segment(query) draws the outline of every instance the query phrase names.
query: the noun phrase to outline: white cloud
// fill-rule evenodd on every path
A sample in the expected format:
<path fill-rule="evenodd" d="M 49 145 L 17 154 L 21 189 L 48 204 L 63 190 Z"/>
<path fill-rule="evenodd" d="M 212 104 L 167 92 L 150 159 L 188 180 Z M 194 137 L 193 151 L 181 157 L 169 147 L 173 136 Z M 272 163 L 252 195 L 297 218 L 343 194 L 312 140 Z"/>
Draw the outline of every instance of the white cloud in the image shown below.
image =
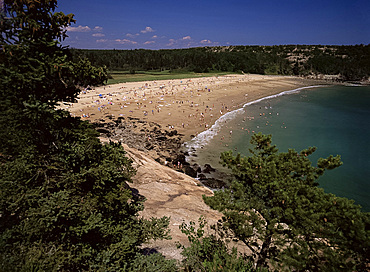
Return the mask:
<path fill-rule="evenodd" d="M 140 31 L 141 33 L 146 34 L 144 33 L 154 32 L 154 30 L 150 27 L 148 25 L 145 29 Z"/>
<path fill-rule="evenodd" d="M 99 32 L 103 30 L 103 27 L 97 26 L 95 26 L 93 30 L 95 31 L 99 31 Z"/>
<path fill-rule="evenodd" d="M 99 33 L 95 33 L 91 35 L 94 37 L 104 37 L 105 35 L 106 34 Z"/>
<path fill-rule="evenodd" d="M 200 41 L 201 44 L 209 44 L 213 43 L 209 40 L 203 39 L 205 40 Z"/>
<path fill-rule="evenodd" d="M 95 41 L 98 43 L 104 43 L 108 41 L 107 39 L 99 39 Z"/>
<path fill-rule="evenodd" d="M 91 31 L 91 28 L 87 26 L 83 26 L 79 25 L 78 27 L 73 27 L 69 26 L 67 27 L 67 31 L 74 32 L 87 32 Z"/>
<path fill-rule="evenodd" d="M 127 32 L 126 36 L 132 38 L 133 38 L 140 35 L 139 33 L 134 34 L 128 33 Z"/>
<path fill-rule="evenodd" d="M 144 45 L 154 44 L 156 42 L 154 41 L 148 41 L 144 42 Z"/>
<path fill-rule="evenodd" d="M 195 44 L 193 42 L 191 37 L 190 36 L 186 36 L 176 40 L 174 39 L 169 39 L 169 43 L 165 45 L 168 46 L 184 47 L 188 47 Z"/>
<path fill-rule="evenodd" d="M 137 44 L 137 42 L 131 40 L 125 39 L 121 39 L 123 40 L 119 39 L 116 39 L 115 41 L 121 44 Z"/>
<path fill-rule="evenodd" d="M 168 42 L 167 46 L 171 46 L 175 44 L 176 41 L 173 39 L 169 39 L 169 44 Z"/>
<path fill-rule="evenodd" d="M 184 37 L 177 39 L 169 39 L 167 44 L 165 44 L 165 46 L 173 48 L 182 48 L 198 46 L 215 46 L 219 44 L 219 42 L 215 42 L 207 39 L 200 40 L 195 40 L 190 36 L 184 36 Z"/>
<path fill-rule="evenodd" d="M 151 37 L 153 38 L 151 39 L 154 39 L 159 38 L 157 37 L 159 36 L 155 35 Z"/>

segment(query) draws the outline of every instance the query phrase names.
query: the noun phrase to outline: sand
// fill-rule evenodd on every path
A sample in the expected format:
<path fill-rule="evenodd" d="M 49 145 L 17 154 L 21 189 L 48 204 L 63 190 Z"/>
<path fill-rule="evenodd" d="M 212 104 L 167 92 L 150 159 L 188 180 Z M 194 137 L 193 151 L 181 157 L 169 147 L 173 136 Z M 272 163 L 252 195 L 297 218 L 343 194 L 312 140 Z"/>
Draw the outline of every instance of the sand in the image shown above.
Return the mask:
<path fill-rule="evenodd" d="M 175 130 L 184 135 L 184 141 L 189 140 L 199 133 L 211 127 L 220 116 L 228 112 L 242 107 L 245 103 L 285 91 L 307 86 L 322 84 L 322 82 L 295 77 L 286 76 L 246 75 L 233 75 L 175 80 L 171 80 L 125 83 L 103 86 L 90 90 L 84 90 L 78 97 L 78 102 L 71 104 L 63 103 L 61 107 L 70 111 L 72 116 L 79 116 L 83 119 L 92 121 L 114 119 L 121 117 L 132 117 L 154 122 L 169 130 Z"/>
<path fill-rule="evenodd" d="M 164 129 L 169 131 L 176 130 L 183 135 L 185 141 L 212 126 L 219 117 L 228 112 L 242 107 L 245 103 L 285 91 L 307 86 L 317 85 L 324 83 L 295 77 L 250 75 L 229 75 L 229 76 L 150 82 L 125 83 L 99 87 L 92 90 L 83 91 L 78 98 L 78 103 L 70 104 L 62 103 L 60 107 L 70 111 L 73 116 L 79 116 L 83 119 L 102 123 L 111 122 L 111 118 L 125 117 L 125 122 L 134 122 L 129 117 L 139 118 L 135 122 L 139 130 L 144 127 L 138 125 L 140 120 L 157 123 Z M 214 223 L 221 218 L 221 214 L 212 210 L 203 202 L 202 195 L 212 195 L 212 191 L 202 186 L 200 182 L 182 173 L 177 169 L 172 169 L 155 161 L 152 150 L 139 150 L 134 146 L 126 146 L 125 143 L 146 142 L 136 134 L 127 134 L 135 141 L 123 141 L 125 149 L 137 169 L 137 173 L 130 185 L 148 199 L 144 204 L 145 210 L 140 214 L 145 218 L 169 216 L 172 240 L 166 240 L 152 241 L 144 246 L 162 253 L 168 258 L 181 260 L 181 250 L 176 247 L 178 241 L 185 246 L 189 245 L 186 235 L 180 232 L 179 225 L 183 222 L 197 221 L 200 216 L 204 216 L 210 225 Z M 163 143 L 157 143 L 159 150 L 167 149 Z M 247 249 L 238 247 L 239 252 L 248 253 Z M 174 137 L 166 136 L 167 141 Z M 102 142 L 109 140 L 103 137 Z"/>

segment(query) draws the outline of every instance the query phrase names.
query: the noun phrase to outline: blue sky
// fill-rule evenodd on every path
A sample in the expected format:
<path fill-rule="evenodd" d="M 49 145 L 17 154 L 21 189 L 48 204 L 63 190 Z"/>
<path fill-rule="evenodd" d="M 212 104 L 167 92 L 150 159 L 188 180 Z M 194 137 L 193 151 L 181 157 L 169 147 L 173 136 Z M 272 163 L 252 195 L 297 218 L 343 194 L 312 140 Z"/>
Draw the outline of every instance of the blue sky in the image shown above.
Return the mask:
<path fill-rule="evenodd" d="M 153 49 L 183 48 L 203 46 L 236 45 L 261 45 L 306 44 L 343 45 L 370 44 L 370 0 L 243 0 L 188 0 L 184 1 L 170 0 L 58 0 L 58 11 L 75 14 L 76 23 L 68 28 L 68 37 L 63 44 L 76 48 L 99 49 L 134 49 L 138 48 Z"/>

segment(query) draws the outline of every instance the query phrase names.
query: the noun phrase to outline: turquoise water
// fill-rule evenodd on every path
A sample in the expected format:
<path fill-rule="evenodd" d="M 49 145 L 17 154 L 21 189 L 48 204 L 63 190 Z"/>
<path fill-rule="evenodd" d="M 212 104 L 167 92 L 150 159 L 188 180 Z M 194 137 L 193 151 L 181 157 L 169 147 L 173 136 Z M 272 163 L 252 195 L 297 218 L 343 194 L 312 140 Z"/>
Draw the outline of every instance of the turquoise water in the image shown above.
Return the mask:
<path fill-rule="evenodd" d="M 192 159 L 199 164 L 210 163 L 214 168 L 223 169 L 218 162 L 220 153 L 230 149 L 248 156 L 250 136 L 254 133 L 272 134 L 273 143 L 277 145 L 279 151 L 284 152 L 291 148 L 299 151 L 310 146 L 316 146 L 317 150 L 310 158 L 314 164 L 318 158 L 340 154 L 344 165 L 336 169 L 326 172 L 319 180 L 320 186 L 327 192 L 352 199 L 363 207 L 363 211 L 370 211 L 370 87 L 342 86 L 334 86 L 299 90 L 300 91 L 263 100 L 245 107 L 226 116 L 221 120 L 209 131 L 199 136 L 189 143 L 189 147 L 193 146 L 196 150 L 197 157 Z"/>

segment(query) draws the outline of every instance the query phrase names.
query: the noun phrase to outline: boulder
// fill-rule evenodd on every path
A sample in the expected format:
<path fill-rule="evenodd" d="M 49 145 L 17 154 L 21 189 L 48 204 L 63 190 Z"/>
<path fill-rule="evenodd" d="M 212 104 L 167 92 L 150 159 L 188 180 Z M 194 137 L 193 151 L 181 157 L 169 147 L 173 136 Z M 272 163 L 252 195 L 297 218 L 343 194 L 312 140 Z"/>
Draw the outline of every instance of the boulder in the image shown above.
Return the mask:
<path fill-rule="evenodd" d="M 201 180 L 207 180 L 207 177 L 203 174 L 198 174 L 198 179 Z"/>
<path fill-rule="evenodd" d="M 159 136 L 155 138 L 159 141 L 166 141 L 167 139 L 167 137 L 165 136 Z"/>
<path fill-rule="evenodd" d="M 208 188 L 217 189 L 222 189 L 227 187 L 228 185 L 228 184 L 221 180 L 216 179 L 212 178 L 208 178 L 206 179 L 201 181 L 203 185 L 207 186 Z"/>
<path fill-rule="evenodd" d="M 171 130 L 170 132 L 166 131 L 166 135 L 168 135 L 170 137 L 177 135 L 178 131 L 177 133 L 177 130 Z"/>
<path fill-rule="evenodd" d="M 212 172 L 215 172 L 215 169 L 210 166 L 209 164 L 205 164 L 204 167 L 203 171 L 201 172 L 206 173 L 210 174 L 208 173 Z"/>
<path fill-rule="evenodd" d="M 198 177 L 197 176 L 197 173 L 192 167 L 187 165 L 188 166 L 184 166 L 184 168 L 183 168 L 186 175 L 190 176 L 194 178 Z"/>

